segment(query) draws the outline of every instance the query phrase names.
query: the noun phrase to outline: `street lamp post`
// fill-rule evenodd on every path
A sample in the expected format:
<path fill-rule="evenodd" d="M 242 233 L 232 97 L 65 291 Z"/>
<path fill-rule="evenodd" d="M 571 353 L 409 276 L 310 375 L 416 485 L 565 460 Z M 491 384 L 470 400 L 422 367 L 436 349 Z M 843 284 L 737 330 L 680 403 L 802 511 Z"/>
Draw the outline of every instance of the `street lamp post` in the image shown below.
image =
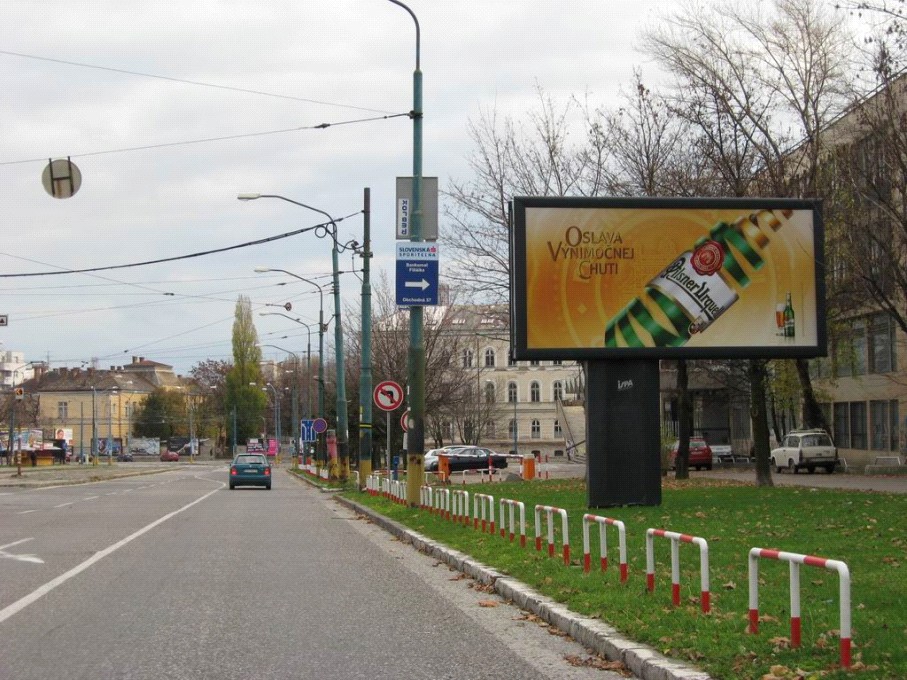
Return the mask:
<path fill-rule="evenodd" d="M 298 401 L 298 390 L 297 392 L 299 358 L 297 354 L 291 351 L 272 344 L 263 344 L 262 347 L 271 347 L 286 352 L 294 357 L 296 369 L 294 372 L 294 378 L 292 392 L 292 430 L 294 441 L 293 452 L 298 455 L 299 432 Z M 309 408 L 311 407 L 310 398 L 310 389 L 309 392 Z"/>
<path fill-rule="evenodd" d="M 425 372 L 425 350 L 423 328 L 423 306 L 412 306 L 410 310 L 410 343 L 408 355 L 409 416 L 410 426 L 407 439 L 407 501 L 410 506 L 415 506 L 419 503 L 421 487 L 424 481 L 424 458 Z M 388 0 L 409 13 L 415 24 L 416 36 L 416 60 L 413 75 L 413 108 L 411 115 L 413 122 L 413 190 L 410 229 L 410 241 L 422 242 L 422 124 L 423 120 L 422 99 L 422 74 L 420 66 L 420 27 L 417 17 L 409 7 L 399 0 Z"/>
<path fill-rule="evenodd" d="M 345 479 L 349 472 L 347 409 L 345 382 L 345 369 L 342 324 L 340 310 L 339 263 L 337 224 L 333 217 L 326 212 L 303 203 L 275 194 L 240 194 L 237 198 L 241 200 L 255 200 L 261 198 L 276 198 L 313 211 L 328 217 L 330 228 L 329 233 L 332 239 L 332 264 L 335 328 L 335 351 L 336 377 L 337 441 L 338 457 L 340 461 L 340 478 Z M 418 487 L 416 496 L 418 500 Z"/>
<path fill-rule="evenodd" d="M 279 315 L 292 320 L 306 327 L 308 336 L 307 353 L 307 387 L 306 391 L 307 405 L 307 418 L 311 418 L 313 414 L 310 383 L 311 371 L 311 336 L 312 330 L 309 324 L 298 319 L 285 314 L 273 312 L 260 312 L 259 316 L 272 315 Z M 319 411 L 318 415 L 323 418 L 323 391 L 319 396 Z M 266 345 L 294 355 L 296 355 L 288 350 L 283 349 L 274 345 Z M 319 353 L 319 364 L 322 364 L 322 357 Z"/>

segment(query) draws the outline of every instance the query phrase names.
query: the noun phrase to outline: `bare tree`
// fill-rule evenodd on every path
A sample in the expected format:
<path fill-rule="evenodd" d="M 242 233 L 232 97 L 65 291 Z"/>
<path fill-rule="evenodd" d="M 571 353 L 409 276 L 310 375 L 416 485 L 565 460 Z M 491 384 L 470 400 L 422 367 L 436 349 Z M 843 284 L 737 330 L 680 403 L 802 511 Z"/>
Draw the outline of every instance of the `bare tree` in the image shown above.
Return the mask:
<path fill-rule="evenodd" d="M 721 178 L 724 192 L 741 197 L 767 193 L 778 196 L 815 196 L 819 160 L 824 150 L 822 135 L 832 116 L 842 108 L 847 85 L 849 38 L 838 21 L 822 9 L 818 0 L 775 0 L 768 15 L 761 14 L 761 7 L 732 2 L 703 5 L 691 2 L 644 36 L 645 49 L 675 76 L 672 108 L 698 132 L 698 142 L 694 149 L 705 156 Z M 748 365 L 758 484 L 770 485 L 767 391 L 768 370 L 764 361 L 752 360 Z M 824 417 L 814 394 L 806 362 L 798 363 L 806 420 L 824 424 Z"/>
<path fill-rule="evenodd" d="M 560 106 L 539 88 L 537 109 L 528 112 L 525 124 L 508 117 L 501 120 L 495 110 L 483 112 L 478 121 L 469 122 L 468 132 L 476 150 L 468 157 L 473 176 L 465 181 L 453 181 L 447 194 L 452 204 L 445 212 L 448 219 L 443 236 L 453 264 L 444 273 L 468 299 L 492 303 L 506 303 L 509 293 L 509 242 L 508 205 L 513 196 L 596 196 L 609 186 L 610 174 L 607 168 L 609 141 L 607 127 L 588 125 L 589 110 L 574 99 Z M 584 120 L 585 138 L 575 145 L 570 142 L 573 118 Z"/>

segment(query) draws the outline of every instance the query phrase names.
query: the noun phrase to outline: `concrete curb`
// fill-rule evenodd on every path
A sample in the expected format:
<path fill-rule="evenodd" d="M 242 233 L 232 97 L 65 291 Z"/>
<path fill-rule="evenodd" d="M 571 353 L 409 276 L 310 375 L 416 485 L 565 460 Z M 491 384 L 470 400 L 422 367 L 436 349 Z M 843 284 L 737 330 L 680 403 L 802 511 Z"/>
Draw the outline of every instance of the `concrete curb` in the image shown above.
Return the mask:
<path fill-rule="evenodd" d="M 337 495 L 334 500 L 350 509 L 368 517 L 377 525 L 402 541 L 411 544 L 414 548 L 451 566 L 484 585 L 492 585 L 497 594 L 574 638 L 582 645 L 608 659 L 622 661 L 630 671 L 643 680 L 711 680 L 711 676 L 701 670 L 664 656 L 652 648 L 624 637 L 613 628 L 598 620 L 572 612 L 565 606 L 536 592 L 524 584 L 474 560 L 470 556 L 451 549 L 420 534 L 350 499 Z"/>

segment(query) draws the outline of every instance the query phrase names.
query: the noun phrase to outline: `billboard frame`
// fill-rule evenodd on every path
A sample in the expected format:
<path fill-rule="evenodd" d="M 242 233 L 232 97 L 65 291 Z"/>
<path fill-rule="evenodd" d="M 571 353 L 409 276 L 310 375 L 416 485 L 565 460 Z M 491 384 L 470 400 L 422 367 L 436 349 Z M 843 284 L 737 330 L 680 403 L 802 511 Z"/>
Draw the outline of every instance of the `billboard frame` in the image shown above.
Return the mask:
<path fill-rule="evenodd" d="M 579 197 L 543 197 L 517 196 L 510 200 L 510 243 L 511 347 L 514 360 L 549 360 L 553 359 L 582 360 L 625 358 L 680 359 L 813 358 L 827 355 L 824 243 L 824 230 L 821 199 L 749 198 Z M 655 347 L 582 347 L 528 348 L 527 270 L 526 213 L 531 208 L 597 209 L 715 209 L 773 209 L 810 210 L 813 214 L 813 252 L 815 256 L 815 274 L 816 344 L 787 346 Z"/>

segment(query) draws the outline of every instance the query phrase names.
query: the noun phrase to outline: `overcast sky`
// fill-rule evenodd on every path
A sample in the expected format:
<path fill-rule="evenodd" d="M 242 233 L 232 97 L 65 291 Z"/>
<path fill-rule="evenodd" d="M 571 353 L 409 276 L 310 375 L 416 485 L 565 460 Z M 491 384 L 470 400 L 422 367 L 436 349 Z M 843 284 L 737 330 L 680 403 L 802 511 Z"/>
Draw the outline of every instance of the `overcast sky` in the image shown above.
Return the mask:
<path fill-rule="evenodd" d="M 4 235 L 0 248 L 0 275 L 58 271 L 134 263 L 233 246 L 320 223 L 321 215 L 279 200 L 237 201 L 239 192 L 280 194 L 340 217 L 340 239 L 362 238 L 363 188 L 372 189 L 373 279 L 383 270 L 393 277 L 395 178 L 412 172 L 412 122 L 406 117 L 338 125 L 411 110 L 416 31 L 408 13 L 386 0 L 213 0 L 134 2 L 5 0 L 0 6 L 0 198 Z M 51 366 L 78 366 L 96 359 L 100 368 L 122 365 L 136 355 L 173 365 L 182 374 L 205 358 L 229 359 L 235 302 L 240 293 L 252 298 L 260 340 L 305 353 L 305 329 L 284 318 L 256 315 L 289 301 L 304 321 L 318 319 L 318 294 L 314 287 L 281 274 L 254 274 L 255 265 L 286 269 L 329 286 L 330 242 L 307 234 L 195 259 L 95 273 L 0 279 L 0 314 L 8 314 L 9 326 L 0 330 L 2 349 L 24 352 L 27 361 L 49 359 Z M 559 99 L 588 92 L 595 103 L 613 104 L 638 65 L 649 75 L 655 70 L 634 50 L 640 28 L 674 3 L 663 0 L 409 0 L 421 26 L 424 91 L 424 175 L 439 177 L 442 190 L 452 178 L 467 179 L 471 146 L 466 126 L 485 109 L 519 118 L 535 103 L 537 86 Z M 48 196 L 40 181 L 48 159 L 69 157 L 80 167 L 84 182 L 77 195 L 64 201 Z M 354 273 L 341 276 L 343 298 L 355 301 L 361 286 Z M 359 319 L 346 319 L 345 329 L 358 330 Z M 351 257 L 343 256 L 340 269 L 351 269 Z M 266 347 L 267 359 L 286 356 Z M 330 122 L 329 129 L 303 129 Z M 326 295 L 325 316 L 334 308 Z"/>

